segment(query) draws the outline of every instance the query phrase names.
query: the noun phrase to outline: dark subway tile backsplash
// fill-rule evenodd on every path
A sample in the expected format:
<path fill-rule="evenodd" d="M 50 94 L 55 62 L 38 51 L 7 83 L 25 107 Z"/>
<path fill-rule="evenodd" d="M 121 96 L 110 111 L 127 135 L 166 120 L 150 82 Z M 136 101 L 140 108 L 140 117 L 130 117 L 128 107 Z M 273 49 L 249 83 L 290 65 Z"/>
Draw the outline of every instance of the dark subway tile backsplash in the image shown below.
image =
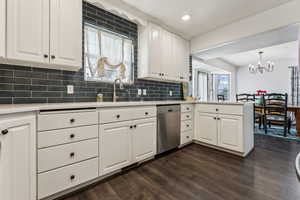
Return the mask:
<path fill-rule="evenodd" d="M 112 101 L 113 86 L 111 83 L 84 81 L 84 73 L 83 69 L 77 72 L 58 70 L 39 68 L 35 68 L 23 66 L 16 66 L 0 64 L 0 104 L 44 103 L 82 102 L 90 102 L 95 101 L 97 93 L 102 93 L 105 101 Z M 181 84 L 175 83 L 170 83 L 155 81 L 141 80 L 137 79 L 137 65 L 138 47 L 137 40 L 138 26 L 134 23 L 103 10 L 85 2 L 83 4 L 83 13 L 84 21 L 125 35 L 133 39 L 135 46 L 135 63 L 134 67 L 135 75 L 135 80 L 134 84 L 125 86 L 125 90 L 118 90 L 119 101 L 138 101 L 143 100 L 147 101 L 164 100 L 182 100 Z M 74 95 L 67 94 L 67 85 L 74 85 Z M 138 96 L 138 89 L 147 89 L 147 96 Z M 169 90 L 173 90 L 173 96 L 169 97 Z"/>

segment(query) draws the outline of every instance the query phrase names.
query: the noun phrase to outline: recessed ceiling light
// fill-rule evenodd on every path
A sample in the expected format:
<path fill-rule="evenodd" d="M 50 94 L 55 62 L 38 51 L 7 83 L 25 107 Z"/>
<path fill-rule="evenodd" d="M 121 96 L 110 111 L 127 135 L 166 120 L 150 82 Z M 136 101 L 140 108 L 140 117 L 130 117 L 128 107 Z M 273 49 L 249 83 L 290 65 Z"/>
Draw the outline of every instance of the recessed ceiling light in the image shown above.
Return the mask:
<path fill-rule="evenodd" d="M 191 16 L 187 14 L 183 15 L 181 19 L 184 21 L 187 21 L 191 19 Z"/>

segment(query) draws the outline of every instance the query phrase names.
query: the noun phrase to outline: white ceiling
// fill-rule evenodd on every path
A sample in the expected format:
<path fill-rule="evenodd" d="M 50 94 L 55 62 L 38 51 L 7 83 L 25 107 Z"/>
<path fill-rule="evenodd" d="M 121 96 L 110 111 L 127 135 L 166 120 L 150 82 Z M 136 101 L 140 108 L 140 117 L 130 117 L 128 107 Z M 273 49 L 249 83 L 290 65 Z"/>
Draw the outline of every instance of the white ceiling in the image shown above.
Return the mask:
<path fill-rule="evenodd" d="M 197 53 L 192 56 L 194 56 L 206 60 L 236 54 L 243 52 L 247 52 L 253 50 L 277 45 L 298 40 L 299 32 L 299 24 L 293 24 L 266 32 L 262 33 L 235 41 L 229 42 Z"/>
<path fill-rule="evenodd" d="M 126 3 L 160 20 L 167 25 L 176 30 L 184 34 L 188 37 L 193 37 L 203 33 L 208 32 L 216 28 L 233 22 L 264 11 L 288 2 L 292 0 L 204 0 L 140 0 L 122 0 Z M 182 22 L 181 17 L 185 14 L 190 14 L 192 18 L 189 22 Z"/>
<path fill-rule="evenodd" d="M 276 60 L 284 60 L 288 59 L 293 60 L 295 61 L 295 65 L 297 65 L 298 61 L 298 57 L 299 47 L 298 41 L 293 41 L 295 42 L 291 42 L 278 45 L 260 49 L 244 52 L 236 54 L 223 57 L 221 58 L 224 60 L 236 66 L 244 67 L 248 67 L 249 64 L 257 64 L 258 60 L 258 52 L 260 51 L 264 51 L 263 58 L 264 61 L 275 61 L 275 67 L 276 65 Z"/>

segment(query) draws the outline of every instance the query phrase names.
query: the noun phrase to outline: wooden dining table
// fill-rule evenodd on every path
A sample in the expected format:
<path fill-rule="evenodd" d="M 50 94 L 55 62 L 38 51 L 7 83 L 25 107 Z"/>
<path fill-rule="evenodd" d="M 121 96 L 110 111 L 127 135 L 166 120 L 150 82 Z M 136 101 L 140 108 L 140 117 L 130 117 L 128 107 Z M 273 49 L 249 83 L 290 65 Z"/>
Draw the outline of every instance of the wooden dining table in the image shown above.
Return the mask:
<path fill-rule="evenodd" d="M 300 104 L 296 105 L 290 104 L 287 106 L 287 110 L 290 112 L 293 112 L 295 114 L 296 126 L 297 133 L 297 137 L 300 137 Z M 259 105 L 255 105 L 256 108 L 263 109 L 263 106 Z"/>

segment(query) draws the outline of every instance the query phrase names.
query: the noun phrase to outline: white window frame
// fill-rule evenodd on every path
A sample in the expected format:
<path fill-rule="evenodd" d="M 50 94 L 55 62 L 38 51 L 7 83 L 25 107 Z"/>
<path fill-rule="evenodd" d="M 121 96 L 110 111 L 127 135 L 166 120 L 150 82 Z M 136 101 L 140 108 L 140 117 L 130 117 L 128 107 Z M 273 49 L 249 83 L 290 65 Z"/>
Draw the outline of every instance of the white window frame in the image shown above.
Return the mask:
<path fill-rule="evenodd" d="M 113 35 L 115 37 L 121 38 L 123 42 L 123 55 L 124 53 L 124 41 L 127 40 L 131 41 L 132 43 L 131 65 L 131 69 L 130 80 L 123 83 L 129 85 L 130 85 L 134 84 L 135 78 L 135 60 L 134 45 L 134 41 L 133 39 L 121 34 L 108 30 L 98 26 L 87 23 L 84 23 L 84 31 L 86 26 L 90 27 L 97 30 L 98 32 L 98 34 L 102 32 L 102 33 L 107 34 Z M 85 81 L 89 81 L 107 83 L 112 83 L 115 81 L 109 80 L 102 80 L 99 78 L 92 78 L 87 76 L 86 69 L 87 67 L 85 61 L 86 57 L 85 46 L 83 50 L 84 58 L 83 64 L 84 70 L 84 77 Z M 99 42 L 100 48 L 99 46 L 100 53 L 100 55 L 102 50 L 101 43 L 101 37 L 99 37 Z M 86 44 L 86 40 L 84 43 Z"/>

